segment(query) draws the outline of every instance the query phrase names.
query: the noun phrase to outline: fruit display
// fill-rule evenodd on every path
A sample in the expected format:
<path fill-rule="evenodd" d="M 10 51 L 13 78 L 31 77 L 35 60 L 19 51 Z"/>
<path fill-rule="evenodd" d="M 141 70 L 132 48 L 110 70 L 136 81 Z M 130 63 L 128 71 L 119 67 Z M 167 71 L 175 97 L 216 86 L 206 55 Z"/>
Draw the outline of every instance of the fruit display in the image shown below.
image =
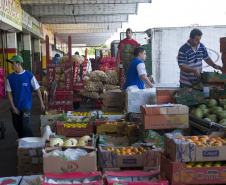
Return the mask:
<path fill-rule="evenodd" d="M 128 147 L 124 147 L 116 148 L 112 147 L 104 149 L 107 151 L 114 151 L 119 155 L 140 155 L 144 153 L 145 151 L 155 149 L 157 148 L 153 145 L 149 146 L 151 147 L 147 146 L 149 147 L 138 147 L 140 148 L 130 146 Z"/>
<path fill-rule="evenodd" d="M 64 140 L 60 138 L 54 138 L 50 139 L 50 147 L 58 147 L 63 146 L 67 147 L 78 146 L 87 146 L 88 140 L 92 139 L 91 138 L 91 137 L 87 135 L 82 137 L 78 140 L 74 138 L 71 138 Z"/>
<path fill-rule="evenodd" d="M 105 115 L 123 115 L 125 113 L 121 112 L 102 112 L 104 116 Z"/>
<path fill-rule="evenodd" d="M 75 116 L 90 116 L 91 114 L 91 112 L 71 112 L 71 114 L 73 114 Z"/>
<path fill-rule="evenodd" d="M 207 162 L 190 162 L 186 163 L 186 167 L 188 168 L 197 167 L 217 167 L 226 166 L 226 161 L 209 161 Z"/>
<path fill-rule="evenodd" d="M 87 123 L 65 123 L 63 124 L 64 128 L 87 128 L 85 127 L 89 124 Z"/>
<path fill-rule="evenodd" d="M 206 120 L 206 121 L 218 123 L 224 126 L 226 126 L 226 99 L 219 99 L 218 101 L 214 99 L 206 99 L 205 102 L 206 102 L 205 104 L 201 104 L 197 107 L 195 108 L 191 108 L 190 113 L 195 116 L 202 119 Z"/>
<path fill-rule="evenodd" d="M 217 136 L 212 138 L 209 137 L 209 136 L 203 135 L 205 136 L 194 136 L 183 138 L 185 137 L 179 138 L 177 139 L 188 142 L 192 142 L 198 147 L 216 146 L 222 146 L 226 145 L 226 138 L 221 138 Z"/>

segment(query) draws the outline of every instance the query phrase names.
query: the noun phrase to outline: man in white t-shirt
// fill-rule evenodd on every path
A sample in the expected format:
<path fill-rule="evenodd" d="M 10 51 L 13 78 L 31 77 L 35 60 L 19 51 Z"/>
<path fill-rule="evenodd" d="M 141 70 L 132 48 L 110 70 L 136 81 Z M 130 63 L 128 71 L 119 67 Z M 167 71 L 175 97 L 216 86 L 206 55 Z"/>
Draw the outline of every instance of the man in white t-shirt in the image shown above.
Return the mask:
<path fill-rule="evenodd" d="M 153 86 L 154 88 L 154 84 L 151 83 L 147 76 L 147 74 L 144 61 L 146 60 L 146 52 L 144 48 L 139 47 L 134 50 L 134 57 L 132 61 L 130 62 L 126 71 L 126 80 L 123 86 L 123 89 L 127 89 L 127 87 L 135 85 L 140 89 L 144 89 L 144 86 L 145 84 L 152 88 Z"/>

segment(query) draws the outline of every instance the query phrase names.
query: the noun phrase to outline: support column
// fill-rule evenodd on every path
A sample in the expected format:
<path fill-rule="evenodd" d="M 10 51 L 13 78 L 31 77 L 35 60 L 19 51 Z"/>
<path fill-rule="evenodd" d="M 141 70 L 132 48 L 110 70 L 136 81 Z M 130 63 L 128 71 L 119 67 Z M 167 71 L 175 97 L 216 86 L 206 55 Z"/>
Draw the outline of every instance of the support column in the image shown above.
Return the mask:
<path fill-rule="evenodd" d="M 24 34 L 23 37 L 24 50 L 22 51 L 22 55 L 24 62 L 23 67 L 24 65 L 24 69 L 30 72 L 32 72 L 32 63 L 31 48 L 31 35 Z"/>
<path fill-rule="evenodd" d="M 7 33 L 7 51 L 5 48 L 5 59 L 8 59 L 13 58 L 11 57 L 17 54 L 17 38 L 16 33 Z M 10 63 L 5 61 L 6 63 L 6 76 L 11 73 L 15 71 L 13 70 L 12 69 Z M 7 55 L 8 52 L 8 57 Z"/>
<path fill-rule="evenodd" d="M 46 61 L 46 43 L 42 43 L 42 53 L 43 65 L 43 69 L 46 69 L 47 68 Z M 49 48 L 49 52 L 50 58 L 52 61 L 52 46 L 50 43 Z"/>

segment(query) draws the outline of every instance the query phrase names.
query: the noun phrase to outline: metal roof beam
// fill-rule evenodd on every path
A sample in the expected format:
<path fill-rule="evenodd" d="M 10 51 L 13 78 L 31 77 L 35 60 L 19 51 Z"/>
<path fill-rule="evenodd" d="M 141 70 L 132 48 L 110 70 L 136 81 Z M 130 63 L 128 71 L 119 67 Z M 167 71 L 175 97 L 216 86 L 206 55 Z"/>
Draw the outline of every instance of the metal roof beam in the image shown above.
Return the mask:
<path fill-rule="evenodd" d="M 32 10 L 33 17 L 34 16 L 40 16 L 38 17 L 45 16 L 60 16 L 58 15 L 64 16 L 69 15 L 73 16 L 80 15 L 100 15 L 119 14 L 136 14 L 137 12 L 137 4 L 98 4 L 89 5 L 91 4 L 85 5 L 67 5 L 57 4 L 53 4 L 51 5 L 33 5 Z"/>
<path fill-rule="evenodd" d="M 40 17 L 40 21 L 44 24 L 66 24 L 83 23 L 117 23 L 128 22 L 128 15 L 104 15 L 106 16 L 98 15 L 89 15 L 87 16 L 44 16 Z"/>
<path fill-rule="evenodd" d="M 110 29 L 104 28 L 106 29 L 91 29 L 87 30 L 81 29 L 82 30 L 69 29 L 61 30 L 63 29 L 58 30 L 54 30 L 54 33 L 70 33 L 68 34 L 73 33 L 112 33 L 117 32 L 117 29 Z"/>
<path fill-rule="evenodd" d="M 122 28 L 122 23 L 92 23 L 88 24 L 51 24 L 49 25 L 50 29 L 56 30 L 60 30 L 71 29 L 78 30 L 95 29 L 113 29 Z"/>
<path fill-rule="evenodd" d="M 51 0 L 21 0 L 21 4 L 53 4 L 125 4 L 142 3 L 150 3 L 153 1 L 151 0 L 53 0 L 55 1 Z"/>

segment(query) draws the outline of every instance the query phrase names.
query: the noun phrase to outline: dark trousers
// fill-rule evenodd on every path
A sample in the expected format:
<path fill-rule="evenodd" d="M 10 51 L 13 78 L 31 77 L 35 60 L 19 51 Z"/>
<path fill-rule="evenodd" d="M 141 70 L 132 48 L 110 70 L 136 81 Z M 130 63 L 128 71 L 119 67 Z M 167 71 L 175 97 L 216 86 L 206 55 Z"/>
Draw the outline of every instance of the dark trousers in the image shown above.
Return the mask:
<path fill-rule="evenodd" d="M 15 114 L 12 111 L 12 120 L 14 127 L 17 132 L 19 138 L 28 137 L 33 137 L 33 136 L 30 123 L 30 110 L 28 109 L 24 110 L 22 110 L 19 115 Z"/>

